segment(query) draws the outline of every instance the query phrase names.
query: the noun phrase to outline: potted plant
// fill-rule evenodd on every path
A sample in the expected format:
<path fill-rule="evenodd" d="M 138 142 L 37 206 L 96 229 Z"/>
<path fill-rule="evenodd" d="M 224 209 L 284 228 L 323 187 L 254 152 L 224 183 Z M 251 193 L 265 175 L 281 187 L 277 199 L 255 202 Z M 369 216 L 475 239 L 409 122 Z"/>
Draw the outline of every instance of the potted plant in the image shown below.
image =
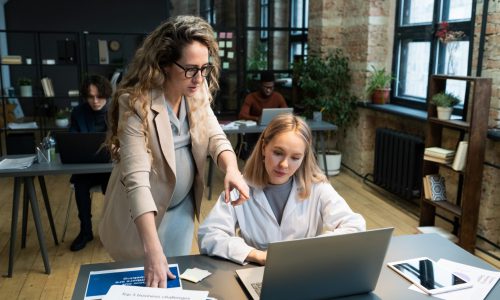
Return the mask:
<path fill-rule="evenodd" d="M 309 55 L 306 60 L 294 63 L 293 68 L 294 78 L 295 84 L 299 87 L 306 114 L 310 117 L 316 112 L 321 112 L 323 120 L 334 123 L 340 129 L 345 129 L 350 123 L 356 119 L 357 113 L 357 98 L 350 92 L 351 78 L 349 66 L 349 60 L 339 48 L 322 57 L 315 55 Z M 333 150 L 327 152 L 328 175 L 337 175 L 340 168 L 340 161 L 341 155 L 339 151 Z M 320 167 L 323 163 L 323 159 L 319 159 Z"/>
<path fill-rule="evenodd" d="M 22 77 L 18 79 L 18 83 L 21 97 L 32 97 L 32 82 L 30 78 Z"/>
<path fill-rule="evenodd" d="M 71 114 L 71 112 L 69 108 L 64 108 L 66 109 L 59 109 L 56 114 L 55 117 L 55 123 L 57 127 L 61 127 L 61 128 L 70 126 L 69 125 L 69 118 Z"/>
<path fill-rule="evenodd" d="M 391 81 L 393 78 L 390 74 L 386 73 L 386 68 L 378 69 L 372 65 L 371 68 L 373 70 L 369 71 L 370 75 L 367 88 L 366 86 L 366 92 L 367 96 L 371 99 L 373 104 L 384 104 L 389 103 L 390 85 Z"/>
<path fill-rule="evenodd" d="M 453 110 L 453 106 L 457 105 L 461 101 L 458 97 L 451 93 L 442 92 L 437 94 L 433 95 L 430 102 L 436 106 L 438 119 L 448 120 L 451 116 Z"/>

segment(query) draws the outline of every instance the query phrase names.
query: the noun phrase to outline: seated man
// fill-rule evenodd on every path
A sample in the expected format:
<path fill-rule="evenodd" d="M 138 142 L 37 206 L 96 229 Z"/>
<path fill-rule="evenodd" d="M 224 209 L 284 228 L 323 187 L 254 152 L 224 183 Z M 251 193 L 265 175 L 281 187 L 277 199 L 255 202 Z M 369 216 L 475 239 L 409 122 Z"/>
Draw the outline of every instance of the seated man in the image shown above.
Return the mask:
<path fill-rule="evenodd" d="M 284 97 L 278 92 L 274 92 L 274 73 L 271 71 L 263 71 L 260 75 L 260 89 L 247 95 L 240 110 L 239 119 L 246 120 L 252 120 L 258 123 L 262 114 L 263 108 L 284 108 L 288 107 Z M 246 145 L 240 154 L 240 158 L 246 159 L 256 143 L 259 135 L 257 134 L 246 134 L 244 138 Z"/>
<path fill-rule="evenodd" d="M 71 112 L 71 120 L 70 131 L 75 132 L 106 132 L 107 128 L 107 116 L 108 100 L 111 96 L 112 92 L 112 88 L 110 82 L 104 77 L 97 75 L 93 75 L 85 78 L 82 83 L 80 89 L 80 94 L 84 100 Z M 80 232 L 69 248 L 72 251 L 78 251 L 84 248 L 87 242 L 91 241 L 93 238 L 91 216 L 91 205 L 90 190 L 92 186 L 101 185 L 102 191 L 105 192 L 109 178 L 110 173 L 98 173 L 96 174 L 74 174 L 70 180 L 74 185 L 75 195 L 78 211 L 78 216 L 80 220 Z"/>

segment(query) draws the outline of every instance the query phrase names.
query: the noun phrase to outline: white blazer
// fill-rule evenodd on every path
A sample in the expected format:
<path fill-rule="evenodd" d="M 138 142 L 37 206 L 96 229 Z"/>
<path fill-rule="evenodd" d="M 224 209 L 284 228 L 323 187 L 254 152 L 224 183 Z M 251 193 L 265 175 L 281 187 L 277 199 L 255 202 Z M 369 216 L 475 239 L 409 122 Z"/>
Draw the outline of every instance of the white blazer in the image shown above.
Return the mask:
<path fill-rule="evenodd" d="M 262 189 L 250 186 L 250 199 L 241 205 L 235 207 L 224 202 L 222 193 L 213 209 L 198 229 L 198 236 L 200 252 L 204 254 L 219 256 L 243 264 L 247 256 L 253 249 L 266 250 L 269 242 L 283 241 L 329 234 L 339 234 L 356 232 L 366 230 L 366 224 L 364 218 L 359 214 L 353 212 L 344 200 L 329 183 L 318 183 L 313 185 L 309 198 L 301 200 L 298 196 L 296 183 L 294 179 L 291 192 L 284 209 L 281 225 L 277 221 L 274 214 Z"/>

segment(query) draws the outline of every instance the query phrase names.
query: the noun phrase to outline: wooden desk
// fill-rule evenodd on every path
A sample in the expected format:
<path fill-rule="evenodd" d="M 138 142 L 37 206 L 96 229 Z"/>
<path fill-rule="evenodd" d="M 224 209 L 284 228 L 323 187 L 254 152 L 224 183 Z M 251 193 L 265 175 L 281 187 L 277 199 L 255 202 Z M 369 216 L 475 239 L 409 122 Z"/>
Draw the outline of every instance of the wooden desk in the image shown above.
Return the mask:
<path fill-rule="evenodd" d="M 24 197 L 21 247 L 25 248 L 27 220 L 28 204 L 31 203 L 32 213 L 46 273 L 50 275 L 50 267 L 40 215 L 34 184 L 34 178 L 38 177 L 51 229 L 55 244 L 58 245 L 58 241 L 45 182 L 44 175 L 73 174 L 100 173 L 111 172 L 113 166 L 112 163 L 86 164 L 63 164 L 58 160 L 49 163 L 33 164 L 32 166 L 24 169 L 0 169 L 0 177 L 14 177 L 13 199 L 10 240 L 9 259 L 8 272 L 7 276 L 12 278 L 13 269 L 15 241 L 17 232 L 18 213 L 21 184 L 24 184 Z M 22 155 L 1 156 L 0 159 L 22 157 Z"/>
<path fill-rule="evenodd" d="M 447 240 L 435 234 L 421 234 L 392 237 L 389 247 L 376 288 L 372 293 L 353 296 L 344 299 L 403 299 L 407 300 L 428 299 L 432 297 L 408 289 L 410 283 L 402 277 L 391 270 L 386 266 L 387 262 L 417 257 L 426 256 L 436 260 L 442 258 L 490 270 L 496 269 Z M 185 289 L 198 290 L 208 290 L 210 296 L 220 300 L 227 299 L 233 300 L 249 298 L 243 286 L 238 280 L 234 271 L 241 268 L 254 267 L 250 264 L 243 266 L 224 260 L 201 255 L 174 257 L 168 259 L 169 263 L 178 263 L 181 274 L 188 268 L 196 267 L 210 271 L 213 274 L 196 284 L 183 280 L 182 284 Z M 142 266 L 142 260 L 132 262 L 122 262 L 82 265 L 77 280 L 73 294 L 72 299 L 79 300 L 84 298 L 88 278 L 90 271 Z M 497 284 L 486 299 L 500 299 L 500 284 Z M 334 255 L 334 248 L 331 253 Z"/>

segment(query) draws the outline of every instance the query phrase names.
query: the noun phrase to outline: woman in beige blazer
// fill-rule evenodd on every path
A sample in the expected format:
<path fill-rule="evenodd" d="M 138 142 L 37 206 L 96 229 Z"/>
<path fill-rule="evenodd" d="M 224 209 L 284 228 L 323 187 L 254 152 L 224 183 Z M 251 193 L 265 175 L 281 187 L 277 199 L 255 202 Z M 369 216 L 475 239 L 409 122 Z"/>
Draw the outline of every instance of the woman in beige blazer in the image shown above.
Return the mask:
<path fill-rule="evenodd" d="M 233 204 L 238 204 L 248 199 L 248 187 L 238 169 L 236 157 L 210 106 L 211 96 L 218 88 L 219 61 L 217 44 L 211 26 L 199 17 L 179 16 L 165 22 L 152 32 L 137 51 L 122 82 L 113 99 L 110 109 L 110 132 L 108 144 L 116 161 L 106 192 L 105 206 L 99 229 L 100 237 L 105 248 L 115 260 L 144 258 L 146 286 L 165 287 L 167 277 L 174 278 L 168 269 L 167 256 L 189 254 L 194 231 L 194 215 L 199 216 L 204 187 L 204 172 L 207 154 L 211 156 L 225 173 L 224 186 L 228 202 L 230 189 L 237 188 L 241 197 Z"/>

